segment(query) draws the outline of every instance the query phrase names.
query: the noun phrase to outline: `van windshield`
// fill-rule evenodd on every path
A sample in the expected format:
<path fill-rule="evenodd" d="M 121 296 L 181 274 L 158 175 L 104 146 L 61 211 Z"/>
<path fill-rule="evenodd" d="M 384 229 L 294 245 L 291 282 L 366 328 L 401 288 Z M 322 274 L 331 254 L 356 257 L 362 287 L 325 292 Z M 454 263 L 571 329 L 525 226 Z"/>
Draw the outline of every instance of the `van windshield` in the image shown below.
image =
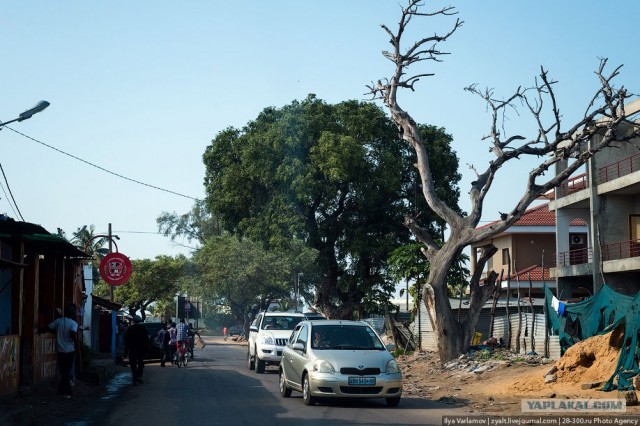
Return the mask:
<path fill-rule="evenodd" d="M 295 327 L 303 318 L 295 316 L 272 316 L 266 315 L 262 324 L 262 329 L 269 330 L 293 330 Z"/>

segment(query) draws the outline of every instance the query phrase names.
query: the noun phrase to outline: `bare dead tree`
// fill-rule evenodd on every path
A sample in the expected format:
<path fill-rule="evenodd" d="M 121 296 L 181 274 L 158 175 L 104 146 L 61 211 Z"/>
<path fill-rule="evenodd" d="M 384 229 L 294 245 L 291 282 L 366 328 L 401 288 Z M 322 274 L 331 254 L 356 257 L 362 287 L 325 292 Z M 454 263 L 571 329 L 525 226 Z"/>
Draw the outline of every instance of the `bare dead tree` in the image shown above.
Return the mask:
<path fill-rule="evenodd" d="M 441 61 L 443 56 L 449 54 L 439 49 L 439 44 L 448 40 L 464 23 L 457 18 L 446 34 L 436 34 L 406 44 L 403 39 L 406 29 L 414 19 L 456 16 L 457 12 L 452 6 L 432 11 L 423 11 L 424 3 L 420 0 L 408 0 L 407 6 L 402 8 L 400 21 L 395 32 L 382 24 L 383 29 L 389 35 L 392 49 L 382 54 L 393 63 L 394 69 L 390 77 L 367 86 L 369 95 L 385 104 L 401 135 L 415 150 L 422 187 L 422 193 L 428 205 L 450 228 L 449 238 L 441 244 L 417 223 L 416 216 L 406 216 L 405 223 L 417 240 L 423 244 L 423 253 L 431 264 L 430 273 L 422 292 L 438 341 L 438 351 L 442 361 L 453 359 L 467 349 L 481 309 L 490 296 L 496 283 L 495 273 L 488 277 L 484 285 L 480 285 L 480 272 L 488 260 L 497 250 L 492 244 L 480 251 L 475 274 L 470 279 L 470 314 L 461 322 L 457 321 L 449 302 L 446 284 L 446 276 L 448 269 L 465 247 L 478 242 L 485 241 L 505 230 L 519 219 L 528 206 L 542 194 L 558 186 L 582 166 L 597 152 L 613 142 L 626 142 L 639 136 L 640 132 L 632 116 L 625 113 L 625 103 L 631 96 L 624 87 L 616 88 L 612 82 L 618 76 L 621 66 L 605 74 L 607 59 L 602 59 L 596 73 L 599 84 L 582 118 L 568 127 L 563 127 L 554 89 L 555 82 L 541 66 L 541 73 L 530 88 L 519 87 L 506 99 L 497 99 L 492 90 L 479 90 L 474 84 L 465 89 L 484 100 L 492 116 L 489 134 L 482 139 L 488 142 L 495 157 L 482 172 L 471 166 L 476 175 L 469 192 L 471 207 L 469 214 L 461 215 L 439 198 L 435 189 L 428 152 L 414 120 L 396 101 L 399 89 L 414 89 L 420 78 L 434 75 L 426 72 L 410 72 L 410 68 L 432 61 Z M 501 220 L 487 227 L 476 228 L 481 218 L 484 200 L 491 187 L 498 172 L 507 162 L 518 160 L 529 155 L 540 159 L 540 163 L 529 172 L 527 183 L 517 203 L 508 213 L 501 214 Z M 501 126 L 505 114 L 518 107 L 529 113 L 537 129 L 535 137 L 529 138 L 519 134 L 507 135 Z M 570 158 L 574 159 L 567 167 L 556 173 L 555 164 Z M 629 125 L 625 130 L 621 130 L 623 122 Z"/>

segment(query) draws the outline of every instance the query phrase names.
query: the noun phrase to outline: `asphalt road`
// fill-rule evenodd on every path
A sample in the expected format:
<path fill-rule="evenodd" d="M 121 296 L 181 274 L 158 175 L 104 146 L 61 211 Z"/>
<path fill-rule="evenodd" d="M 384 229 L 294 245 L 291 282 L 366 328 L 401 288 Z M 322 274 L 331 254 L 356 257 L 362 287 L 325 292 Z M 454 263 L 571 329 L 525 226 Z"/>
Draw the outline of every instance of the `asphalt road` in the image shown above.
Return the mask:
<path fill-rule="evenodd" d="M 417 398 L 403 398 L 398 407 L 388 408 L 384 400 L 326 400 L 315 406 L 305 406 L 300 393 L 294 392 L 291 398 L 281 398 L 278 389 L 278 376 L 276 367 L 267 367 L 265 374 L 257 374 L 246 367 L 246 345 L 223 341 L 221 337 L 207 337 L 207 347 L 195 351 L 195 359 L 185 368 L 170 366 L 162 369 L 157 362 L 146 366 L 144 377 L 145 383 L 136 387 L 129 386 L 112 403 L 101 424 L 117 426 L 141 425 L 324 425 L 416 425 L 441 424 L 443 415 L 464 414 L 463 410 L 454 409 L 445 404 Z"/>

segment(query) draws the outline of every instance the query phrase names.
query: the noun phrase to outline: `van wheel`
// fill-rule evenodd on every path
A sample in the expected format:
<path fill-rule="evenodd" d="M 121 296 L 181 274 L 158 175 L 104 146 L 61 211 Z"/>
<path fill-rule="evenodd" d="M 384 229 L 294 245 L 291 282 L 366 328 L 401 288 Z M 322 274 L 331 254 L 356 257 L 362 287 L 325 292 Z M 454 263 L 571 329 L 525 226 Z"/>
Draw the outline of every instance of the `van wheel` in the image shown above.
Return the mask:
<path fill-rule="evenodd" d="M 247 366 L 249 370 L 254 370 L 255 366 L 255 362 L 250 353 L 249 348 L 247 351 Z"/>
<path fill-rule="evenodd" d="M 264 373 L 265 369 L 265 362 L 264 360 L 260 360 L 256 355 L 256 364 L 255 369 L 256 373 L 260 374 Z"/>

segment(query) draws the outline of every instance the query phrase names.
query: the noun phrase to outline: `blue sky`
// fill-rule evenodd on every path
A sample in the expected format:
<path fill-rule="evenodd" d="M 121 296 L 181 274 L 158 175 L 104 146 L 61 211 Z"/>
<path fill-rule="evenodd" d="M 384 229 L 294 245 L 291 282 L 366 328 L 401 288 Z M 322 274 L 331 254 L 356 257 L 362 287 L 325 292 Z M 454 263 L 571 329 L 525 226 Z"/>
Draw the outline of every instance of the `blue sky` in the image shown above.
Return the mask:
<path fill-rule="evenodd" d="M 391 74 L 391 64 L 379 53 L 390 45 L 380 23 L 394 28 L 400 16 L 397 0 L 247 1 L 112 1 L 106 2 L 27 0 L 4 3 L 0 21 L 2 50 L 0 120 L 8 121 L 43 98 L 52 106 L 30 120 L 8 126 L 56 148 L 121 175 L 194 198 L 204 197 L 202 153 L 217 133 L 228 126 L 241 127 L 267 106 L 281 107 L 312 92 L 330 104 L 349 99 L 365 99 L 366 84 Z M 544 64 L 556 81 L 560 107 L 567 126 L 583 112 L 597 85 L 594 73 L 601 57 L 609 58 L 610 67 L 625 64 L 618 82 L 637 94 L 639 90 L 640 60 L 636 51 L 640 37 L 636 29 L 640 11 L 640 2 L 630 0 L 608 3 L 590 0 L 486 1 L 467 0 L 456 2 L 425 1 L 428 8 L 453 4 L 466 24 L 441 49 L 451 53 L 443 63 L 425 65 L 420 71 L 435 72 L 435 77 L 422 79 L 414 93 L 402 93 L 400 103 L 420 122 L 443 126 L 454 138 L 454 147 L 461 159 L 461 206 L 468 206 L 467 193 L 472 176 L 467 163 L 483 170 L 490 159 L 487 143 L 481 140 L 489 128 L 489 118 L 481 100 L 462 90 L 471 83 L 495 89 L 496 96 L 508 96 L 520 85 L 529 86 Z M 157 234 L 156 219 L 163 211 L 182 213 L 190 210 L 193 200 L 120 179 L 6 129 L 0 132 L 0 160 L 22 217 L 54 232 L 59 227 L 70 233 L 84 224 L 94 224 L 99 233 L 106 232 L 109 222 L 120 237 L 119 250 L 135 259 L 189 252 Z M 519 197 L 526 175 L 534 163 L 523 162 L 502 171 L 486 203 L 483 220 L 496 220 L 499 211 L 508 211 Z M 415 20 L 408 35 L 427 35 L 449 27 L 453 18 Z M 528 134 L 530 120 L 512 115 L 506 129 Z M 0 212 L 16 217 L 4 192 L 0 192 Z"/>

